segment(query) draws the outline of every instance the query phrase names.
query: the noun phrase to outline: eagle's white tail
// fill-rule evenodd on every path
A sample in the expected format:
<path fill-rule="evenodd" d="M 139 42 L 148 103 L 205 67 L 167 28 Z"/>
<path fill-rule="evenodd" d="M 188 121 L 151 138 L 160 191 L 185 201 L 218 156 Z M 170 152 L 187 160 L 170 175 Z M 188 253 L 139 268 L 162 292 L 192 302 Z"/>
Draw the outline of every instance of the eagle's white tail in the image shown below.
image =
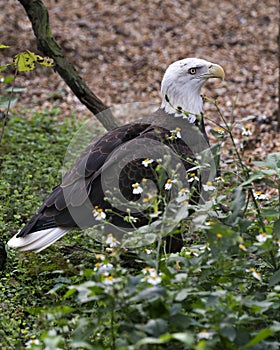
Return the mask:
<path fill-rule="evenodd" d="M 59 227 L 54 227 L 56 228 L 52 228 L 38 231 L 28 234 L 24 237 L 16 237 L 18 233 L 11 238 L 7 243 L 9 247 L 18 249 L 20 251 L 33 251 L 37 253 L 45 249 L 65 235 L 70 229 L 63 228 Z"/>

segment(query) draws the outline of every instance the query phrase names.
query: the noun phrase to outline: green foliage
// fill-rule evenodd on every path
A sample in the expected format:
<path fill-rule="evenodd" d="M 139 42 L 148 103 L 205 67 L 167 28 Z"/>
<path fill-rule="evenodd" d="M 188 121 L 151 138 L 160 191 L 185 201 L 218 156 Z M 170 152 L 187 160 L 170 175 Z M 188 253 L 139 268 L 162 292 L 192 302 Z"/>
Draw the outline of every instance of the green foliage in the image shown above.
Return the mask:
<path fill-rule="evenodd" d="M 0 85 L 0 112 L 1 121 L 0 142 L 2 143 L 3 136 L 5 127 L 7 123 L 10 109 L 14 106 L 17 101 L 16 93 L 24 91 L 24 88 L 15 86 L 15 83 L 18 72 L 28 72 L 35 69 L 37 64 L 42 65 L 40 66 L 50 67 L 54 66 L 54 60 L 48 57 L 43 57 L 32 52 L 28 50 L 24 51 L 26 52 L 21 52 L 13 57 L 13 65 L 15 68 L 14 77 L 9 76 L 3 77 L 5 76 L 0 75 L 0 84 L 8 85 L 12 83 L 12 85 L 4 90 L 4 92 Z M 0 66 L 0 73 L 4 72 L 10 65 L 12 64 L 8 63 Z M 9 47 L 0 43 L 0 49 L 5 49 Z M 2 108 L 3 112 L 1 110 Z"/>
<path fill-rule="evenodd" d="M 28 50 L 27 50 L 23 52 L 20 52 L 13 57 L 13 63 L 15 67 L 18 72 L 27 72 L 35 69 L 36 65 L 34 64 L 38 64 L 46 67 L 50 67 L 54 66 L 54 60 L 48 57 L 43 57 Z M 10 63 L 3 65 L 0 66 L 0 72 L 4 71 L 7 67 L 11 65 Z M 4 49 L 9 48 L 9 46 L 0 43 L 0 49 Z"/>
<path fill-rule="evenodd" d="M 43 57 L 32 52 L 28 50 L 24 51 L 26 52 L 21 52 L 18 54 L 14 56 L 13 61 L 14 65 L 19 72 L 27 72 L 35 69 L 36 65 L 35 66 L 36 62 L 38 64 L 46 67 L 50 67 L 54 66 L 54 60 L 48 57 Z"/>
<path fill-rule="evenodd" d="M 86 235 L 70 234 L 62 241 L 38 255 L 10 251 L 6 271 L 2 273 L 0 299 L 1 310 L 0 327 L 0 344 L 2 348 L 13 349 L 29 348 L 38 349 L 141 349 L 246 350 L 277 350 L 280 345 L 280 262 L 280 225 L 279 210 L 280 154 L 273 154 L 250 168 L 243 163 L 233 169 L 228 168 L 209 188 L 214 187 L 217 195 L 197 208 L 192 218 L 184 218 L 181 228 L 185 235 L 186 245 L 180 253 L 170 255 L 160 254 L 156 246 L 136 249 L 137 258 L 132 256 L 129 269 L 124 263 L 123 252 L 117 248 L 111 253 L 100 254 L 100 247 Z M 36 210 L 45 196 L 59 181 L 59 175 L 65 151 L 73 132 L 79 126 L 67 117 L 60 124 L 57 109 L 42 114 L 36 114 L 29 118 L 14 117 L 10 119 L 1 153 L 1 201 L 0 218 L 2 239 L 8 239 Z M 271 188 L 269 197 L 259 190 L 263 188 Z M 222 143 L 221 133 L 217 133 L 217 141 Z"/>
<path fill-rule="evenodd" d="M 55 119 L 59 111 L 55 108 L 43 114 L 36 114 L 31 118 L 24 116 L 10 118 L 7 130 L 1 150 L 1 171 L 0 194 L 1 198 L 0 215 L 0 236 L 2 240 L 6 241 L 20 228 L 21 224 L 33 215 L 46 195 L 60 180 L 59 170 L 63 161 L 64 152 L 71 138 L 71 132 L 78 127 L 73 118 L 66 118 L 62 124 Z M 37 319 L 26 311 L 30 308 L 37 308 L 52 303 L 53 297 L 46 295 L 47 291 L 53 287 L 54 280 L 59 277 L 59 272 L 52 274 L 54 270 L 66 268 L 77 271 L 61 256 L 52 260 L 51 253 L 40 257 L 33 254 L 19 257 L 15 252 L 10 251 L 6 274 L 2 271 L 0 300 L 1 310 L 0 342 L 2 348 L 14 349 L 17 343 L 21 343 L 23 339 L 30 339 L 31 333 L 39 336 L 40 330 L 33 326 Z M 59 261 L 61 266 L 53 265 Z"/>
<path fill-rule="evenodd" d="M 70 139 L 69 130 L 74 126 L 70 118 L 65 120 L 64 124 L 54 124 L 53 120 L 58 111 L 54 109 L 45 113 L 47 115 L 36 114 L 30 119 L 15 117 L 11 118 L 7 130 L 2 148 L 1 171 L 2 176 L 1 183 L 1 203 L 4 203 L 1 219 L 1 226 L 13 220 L 15 227 L 21 222 L 25 221 L 27 218 L 41 202 L 43 198 L 58 182 L 58 171 L 61 166 L 63 159 L 64 152 Z"/>

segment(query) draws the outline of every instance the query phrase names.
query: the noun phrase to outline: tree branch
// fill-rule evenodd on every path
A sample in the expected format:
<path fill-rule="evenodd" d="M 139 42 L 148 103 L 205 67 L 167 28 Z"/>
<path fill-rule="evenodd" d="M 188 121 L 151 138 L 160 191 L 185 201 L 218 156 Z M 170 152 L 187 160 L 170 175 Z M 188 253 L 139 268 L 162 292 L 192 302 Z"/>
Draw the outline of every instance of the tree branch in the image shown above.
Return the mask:
<path fill-rule="evenodd" d="M 84 105 L 94 114 L 107 130 L 112 129 L 119 125 L 108 108 L 89 88 L 79 75 L 73 65 L 72 65 L 65 59 L 61 48 L 55 40 L 52 34 L 49 22 L 49 16 L 46 8 L 41 0 L 18 0 L 24 8 L 31 23 L 37 42 L 38 49 L 45 55 L 54 59 L 55 63 L 54 69 L 57 71 L 65 82 Z M 107 111 L 100 114 L 98 114 L 103 111 Z"/>

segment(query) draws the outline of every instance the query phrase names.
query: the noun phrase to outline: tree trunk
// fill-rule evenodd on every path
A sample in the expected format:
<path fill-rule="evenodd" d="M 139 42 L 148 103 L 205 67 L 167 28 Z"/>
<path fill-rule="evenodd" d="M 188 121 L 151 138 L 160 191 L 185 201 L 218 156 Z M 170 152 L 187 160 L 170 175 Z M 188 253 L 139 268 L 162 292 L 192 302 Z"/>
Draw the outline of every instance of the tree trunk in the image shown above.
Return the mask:
<path fill-rule="evenodd" d="M 33 30 L 36 37 L 38 49 L 45 55 L 54 59 L 55 63 L 54 68 L 79 99 L 97 118 L 107 130 L 113 129 L 119 125 L 113 116 L 110 109 L 91 91 L 87 85 L 78 74 L 74 67 L 65 59 L 61 48 L 55 40 L 52 34 L 49 22 L 49 16 L 46 8 L 41 0 L 18 0 L 24 8 L 32 25 Z"/>

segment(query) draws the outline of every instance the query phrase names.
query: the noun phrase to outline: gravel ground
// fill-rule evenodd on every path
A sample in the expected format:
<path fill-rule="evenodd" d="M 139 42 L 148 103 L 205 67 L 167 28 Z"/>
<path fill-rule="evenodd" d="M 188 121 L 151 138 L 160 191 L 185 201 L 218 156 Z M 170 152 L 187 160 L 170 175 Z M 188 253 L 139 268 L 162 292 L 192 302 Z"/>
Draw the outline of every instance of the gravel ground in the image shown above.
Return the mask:
<path fill-rule="evenodd" d="M 224 1 L 192 0 L 153 0 L 149 1 L 131 0 L 92 1 L 88 0 L 44 0 L 45 4 L 49 10 L 52 31 L 64 51 L 65 55 L 74 65 L 95 93 L 108 105 L 140 101 L 160 103 L 160 82 L 164 71 L 171 62 L 186 57 L 196 56 L 222 65 L 226 73 L 225 82 L 209 81 L 202 92 L 209 97 L 218 98 L 222 111 L 228 119 L 231 115 L 234 104 L 234 118 L 238 119 L 253 115 L 256 119 L 248 122 L 253 133 L 247 144 L 247 151 L 253 154 L 255 159 L 262 159 L 267 152 L 280 151 L 280 142 L 276 127 L 276 121 L 278 101 L 278 49 L 277 45 L 278 25 L 278 2 L 274 0 L 228 0 Z M 19 97 L 16 111 L 23 110 L 20 103 L 34 110 L 50 109 L 54 105 L 58 105 L 63 114 L 70 114 L 76 109 L 78 118 L 89 113 L 73 95 L 58 75 L 50 69 L 40 68 L 35 71 L 19 76 L 17 84 L 28 88 Z M 36 51 L 35 39 L 28 19 L 20 3 L 15 0 L 1 1 L 0 2 L 1 42 L 12 48 L 1 52 L 0 63 L 7 63 L 7 55 L 11 56 L 25 49 Z M 209 118 L 217 120 L 217 113 L 210 103 L 206 103 L 204 107 L 205 114 Z"/>

